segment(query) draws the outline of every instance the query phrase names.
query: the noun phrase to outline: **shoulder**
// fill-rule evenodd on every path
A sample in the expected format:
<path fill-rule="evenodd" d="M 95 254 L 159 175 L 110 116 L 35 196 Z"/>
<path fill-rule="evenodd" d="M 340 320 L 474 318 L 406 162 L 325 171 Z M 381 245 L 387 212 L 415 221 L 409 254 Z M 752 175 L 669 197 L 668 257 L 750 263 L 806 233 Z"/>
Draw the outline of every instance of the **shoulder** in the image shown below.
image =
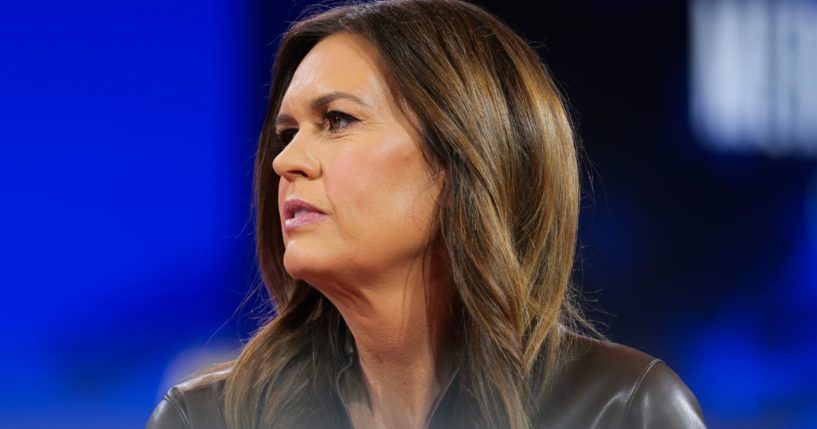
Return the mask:
<path fill-rule="evenodd" d="M 563 365 L 554 378 L 550 395 L 542 407 L 542 419 L 550 427 L 700 428 L 704 426 L 700 406 L 692 393 L 676 373 L 661 360 L 629 347 L 611 342 L 596 340 L 572 334 L 567 338 Z"/>
<path fill-rule="evenodd" d="M 231 369 L 226 367 L 190 379 L 171 387 L 154 410 L 147 424 L 145 429 L 226 429 L 222 412 L 222 397 L 225 380 Z"/>

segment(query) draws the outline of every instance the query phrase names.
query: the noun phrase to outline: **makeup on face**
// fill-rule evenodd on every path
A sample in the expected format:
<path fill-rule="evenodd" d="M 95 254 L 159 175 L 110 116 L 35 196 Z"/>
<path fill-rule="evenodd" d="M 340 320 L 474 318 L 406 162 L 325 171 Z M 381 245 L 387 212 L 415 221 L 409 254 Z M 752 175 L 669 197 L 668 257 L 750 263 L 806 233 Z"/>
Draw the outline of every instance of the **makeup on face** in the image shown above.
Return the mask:
<path fill-rule="evenodd" d="M 291 233 L 299 228 L 318 223 L 325 219 L 327 215 L 319 209 L 303 200 L 293 198 L 285 201 L 283 205 L 283 218 L 284 224 L 283 226 L 285 233 Z"/>
<path fill-rule="evenodd" d="M 289 274 L 319 287 L 323 283 L 338 284 L 344 276 L 381 278 L 391 276 L 399 279 L 404 271 L 416 266 L 425 254 L 434 230 L 434 218 L 441 185 L 434 177 L 423 153 L 419 134 L 390 91 L 387 79 L 379 68 L 379 53 L 361 37 L 345 34 L 328 37 L 317 44 L 300 63 L 283 98 L 275 120 L 275 129 L 280 151 L 273 161 L 273 170 L 280 176 L 278 193 L 279 213 L 285 248 L 283 264 Z"/>

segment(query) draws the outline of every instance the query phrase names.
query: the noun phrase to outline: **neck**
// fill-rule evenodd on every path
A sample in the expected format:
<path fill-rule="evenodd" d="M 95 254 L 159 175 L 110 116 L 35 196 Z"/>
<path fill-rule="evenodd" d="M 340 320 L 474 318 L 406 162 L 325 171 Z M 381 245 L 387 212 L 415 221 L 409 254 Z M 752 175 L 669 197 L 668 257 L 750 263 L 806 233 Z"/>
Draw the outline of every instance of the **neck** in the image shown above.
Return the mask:
<path fill-rule="evenodd" d="M 376 283 L 349 285 L 342 290 L 356 290 L 353 296 L 347 293 L 334 297 L 327 293 L 342 315 L 354 337 L 362 377 L 368 393 L 368 403 L 348 404 L 350 415 L 356 428 L 424 428 L 429 413 L 451 372 L 451 323 L 450 298 L 452 287 L 446 271 L 436 272 L 432 270 L 416 271 L 396 277 L 399 281 L 380 281 Z M 334 285 L 334 290 L 342 285 Z"/>

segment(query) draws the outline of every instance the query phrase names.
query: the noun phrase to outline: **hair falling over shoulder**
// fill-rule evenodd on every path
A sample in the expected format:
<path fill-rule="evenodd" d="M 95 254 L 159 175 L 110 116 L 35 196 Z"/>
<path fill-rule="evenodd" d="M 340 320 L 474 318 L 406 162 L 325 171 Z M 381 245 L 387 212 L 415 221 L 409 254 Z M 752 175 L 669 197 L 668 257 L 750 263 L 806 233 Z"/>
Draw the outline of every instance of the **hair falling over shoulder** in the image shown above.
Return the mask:
<path fill-rule="evenodd" d="M 565 330 L 581 329 L 594 332 L 574 304 L 571 278 L 577 234 L 580 192 L 576 142 L 565 103 L 536 52 L 502 22 L 476 6 L 458 0 L 401 0 L 355 3 L 326 10 L 295 22 L 282 38 L 275 62 L 270 97 L 255 164 L 256 248 L 262 277 L 278 313 L 249 340 L 227 378 L 224 407 L 228 426 L 235 429 L 336 427 L 335 378 L 351 335 L 336 308 L 312 287 L 289 276 L 283 266 L 283 241 L 277 205 L 278 178 L 270 165 L 280 149 L 273 124 L 284 94 L 301 60 L 321 39 L 340 31 L 364 37 L 381 54 L 384 70 L 401 102 L 416 117 L 428 159 L 445 171 L 445 182 L 438 210 L 439 231 L 453 279 L 459 353 L 465 358 L 458 377 L 466 395 L 457 410 L 467 414 L 474 427 L 527 429 L 540 398 L 547 394 L 549 375 L 558 364 Z"/>

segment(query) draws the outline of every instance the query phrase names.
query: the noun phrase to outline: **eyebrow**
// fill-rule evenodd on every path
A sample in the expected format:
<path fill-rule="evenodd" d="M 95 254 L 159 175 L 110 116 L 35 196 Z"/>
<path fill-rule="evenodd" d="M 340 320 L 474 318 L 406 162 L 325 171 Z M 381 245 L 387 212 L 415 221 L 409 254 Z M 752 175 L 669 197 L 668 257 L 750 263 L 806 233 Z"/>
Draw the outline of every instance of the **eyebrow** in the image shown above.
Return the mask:
<path fill-rule="evenodd" d="M 318 111 L 323 110 L 326 106 L 334 101 L 341 99 L 349 100 L 364 107 L 370 108 L 371 106 L 359 97 L 350 93 L 339 91 L 329 92 L 315 98 L 309 103 L 312 111 Z M 292 116 L 287 114 L 279 114 L 276 118 L 275 123 L 276 125 L 287 124 L 291 124 L 296 122 Z"/>

